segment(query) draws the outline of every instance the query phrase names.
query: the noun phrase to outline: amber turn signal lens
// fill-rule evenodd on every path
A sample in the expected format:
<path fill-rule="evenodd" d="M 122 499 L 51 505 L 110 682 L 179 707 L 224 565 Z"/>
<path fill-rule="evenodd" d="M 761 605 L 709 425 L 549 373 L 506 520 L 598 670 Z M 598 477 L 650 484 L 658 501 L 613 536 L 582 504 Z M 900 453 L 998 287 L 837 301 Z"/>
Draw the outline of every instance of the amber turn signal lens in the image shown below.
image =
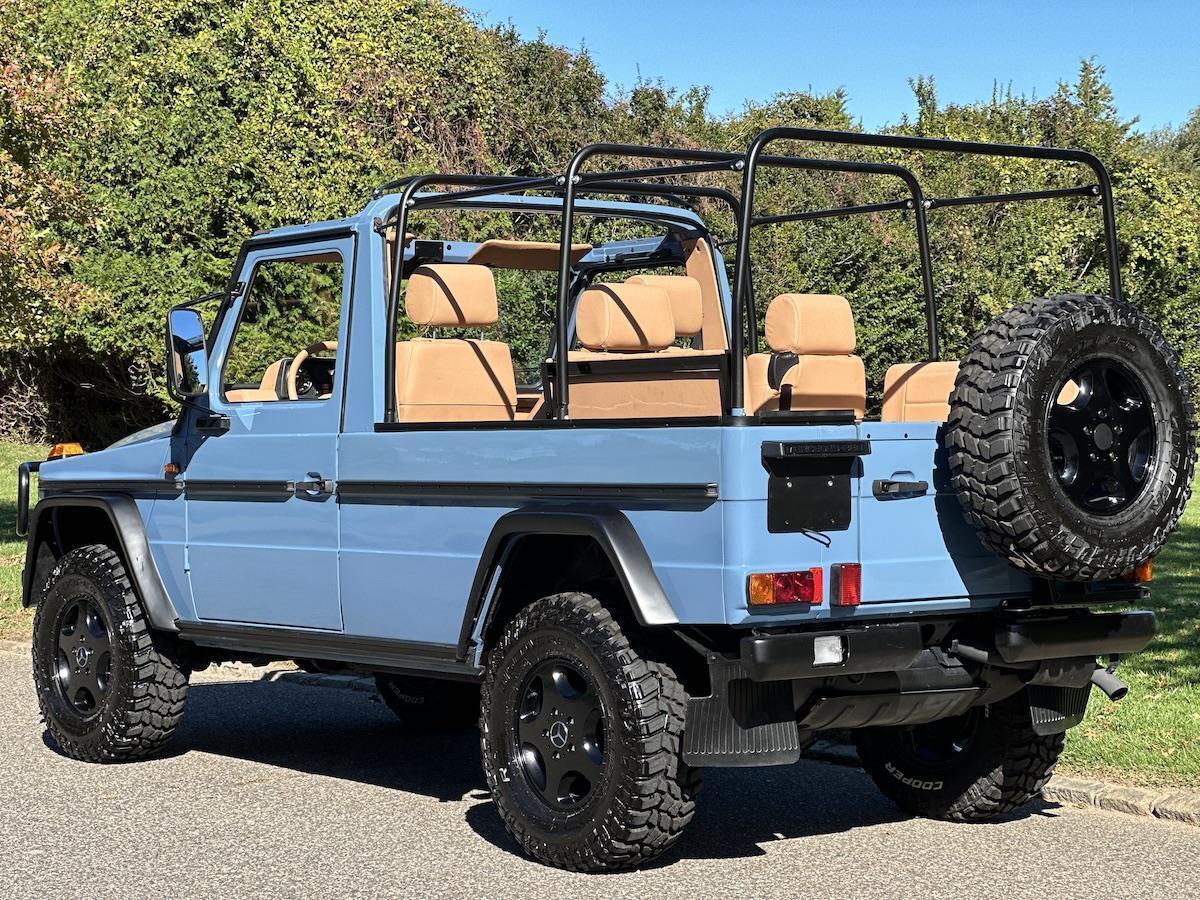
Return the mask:
<path fill-rule="evenodd" d="M 823 571 L 820 566 L 806 570 L 795 572 L 756 574 L 750 576 L 748 583 L 748 597 L 750 605 L 756 606 L 767 605 L 802 603 L 817 605 L 823 601 Z"/>
<path fill-rule="evenodd" d="M 748 592 L 750 605 L 771 605 L 774 601 L 773 581 L 775 577 L 771 574 L 754 574 L 749 577 Z"/>
<path fill-rule="evenodd" d="M 1133 580 L 1138 583 L 1151 582 L 1153 573 L 1153 559 L 1147 559 L 1137 566 L 1134 572 L 1134 576 Z"/>
<path fill-rule="evenodd" d="M 55 444 L 51 449 L 47 457 L 47 461 L 50 461 L 70 456 L 81 455 L 85 452 L 80 444 L 76 442 L 65 442 Z"/>

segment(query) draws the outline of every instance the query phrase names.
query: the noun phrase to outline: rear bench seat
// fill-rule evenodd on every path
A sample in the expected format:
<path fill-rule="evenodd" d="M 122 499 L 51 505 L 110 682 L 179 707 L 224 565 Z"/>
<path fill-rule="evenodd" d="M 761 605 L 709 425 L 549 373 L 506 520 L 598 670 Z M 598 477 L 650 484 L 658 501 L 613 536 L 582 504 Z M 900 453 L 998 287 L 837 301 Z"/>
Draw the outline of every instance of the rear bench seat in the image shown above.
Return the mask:
<path fill-rule="evenodd" d="M 576 315 L 576 334 L 583 349 L 568 353 L 570 385 L 569 410 L 572 419 L 618 419 L 720 416 L 727 355 L 723 350 L 708 351 L 673 347 L 677 335 L 690 336 L 698 333 L 703 325 L 698 282 L 685 276 L 635 276 L 623 284 L 600 284 L 586 290 L 580 297 Z M 546 383 L 553 387 L 553 361 L 548 361 Z M 681 313 L 679 325 L 676 321 L 673 309 L 678 303 Z"/>

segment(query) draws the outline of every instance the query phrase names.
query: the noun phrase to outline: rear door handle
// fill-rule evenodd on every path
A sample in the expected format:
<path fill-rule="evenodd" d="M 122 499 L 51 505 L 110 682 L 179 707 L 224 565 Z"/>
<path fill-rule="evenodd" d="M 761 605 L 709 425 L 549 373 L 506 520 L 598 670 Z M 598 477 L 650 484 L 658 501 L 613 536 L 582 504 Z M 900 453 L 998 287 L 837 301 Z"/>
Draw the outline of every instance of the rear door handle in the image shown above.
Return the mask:
<path fill-rule="evenodd" d="M 334 481 L 329 479 L 322 479 L 319 473 L 311 472 L 307 474 L 311 480 L 300 481 L 294 482 L 294 488 L 297 493 L 313 498 L 319 498 L 329 496 L 334 492 Z"/>
<path fill-rule="evenodd" d="M 923 496 L 928 492 L 928 481 L 899 481 L 887 479 L 878 479 L 873 482 L 872 491 L 875 498 L 881 500 L 892 500 Z"/>

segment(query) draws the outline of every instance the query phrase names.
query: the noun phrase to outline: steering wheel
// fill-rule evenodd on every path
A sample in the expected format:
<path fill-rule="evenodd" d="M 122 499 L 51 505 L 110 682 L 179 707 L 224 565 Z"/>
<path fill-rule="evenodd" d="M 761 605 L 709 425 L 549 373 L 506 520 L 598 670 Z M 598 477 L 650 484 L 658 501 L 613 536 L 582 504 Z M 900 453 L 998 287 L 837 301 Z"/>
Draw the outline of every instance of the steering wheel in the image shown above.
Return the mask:
<path fill-rule="evenodd" d="M 288 370 L 286 381 L 288 400 L 299 400 L 297 381 L 300 366 L 313 354 L 319 352 L 336 352 L 338 345 L 337 341 L 317 341 L 300 351 L 293 359 Z"/>

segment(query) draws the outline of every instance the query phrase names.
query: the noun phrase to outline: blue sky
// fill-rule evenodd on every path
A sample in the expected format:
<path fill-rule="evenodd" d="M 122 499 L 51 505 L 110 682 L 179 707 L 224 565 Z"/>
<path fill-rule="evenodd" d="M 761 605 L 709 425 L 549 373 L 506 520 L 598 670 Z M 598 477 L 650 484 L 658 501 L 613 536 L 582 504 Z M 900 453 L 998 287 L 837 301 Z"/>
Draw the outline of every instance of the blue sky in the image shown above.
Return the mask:
<path fill-rule="evenodd" d="M 744 100 L 764 100 L 782 90 L 848 91 L 850 112 L 871 129 L 916 111 L 907 79 L 917 75 L 934 75 L 941 99 L 962 102 L 989 99 L 995 81 L 1019 94 L 1043 97 L 1053 93 L 1059 81 L 1073 81 L 1081 58 L 1093 56 L 1104 65 L 1122 117 L 1139 117 L 1141 130 L 1182 123 L 1200 102 L 1200 2 L 1113 0 L 980 2 L 976 0 L 813 2 L 678 0 L 590 0 L 459 0 L 490 24 L 510 21 L 524 37 L 535 38 L 543 30 L 550 41 L 572 49 L 587 48 L 613 86 L 631 87 L 640 76 L 680 87 L 707 85 L 712 89 L 711 109 L 718 113 L 740 109 Z"/>

